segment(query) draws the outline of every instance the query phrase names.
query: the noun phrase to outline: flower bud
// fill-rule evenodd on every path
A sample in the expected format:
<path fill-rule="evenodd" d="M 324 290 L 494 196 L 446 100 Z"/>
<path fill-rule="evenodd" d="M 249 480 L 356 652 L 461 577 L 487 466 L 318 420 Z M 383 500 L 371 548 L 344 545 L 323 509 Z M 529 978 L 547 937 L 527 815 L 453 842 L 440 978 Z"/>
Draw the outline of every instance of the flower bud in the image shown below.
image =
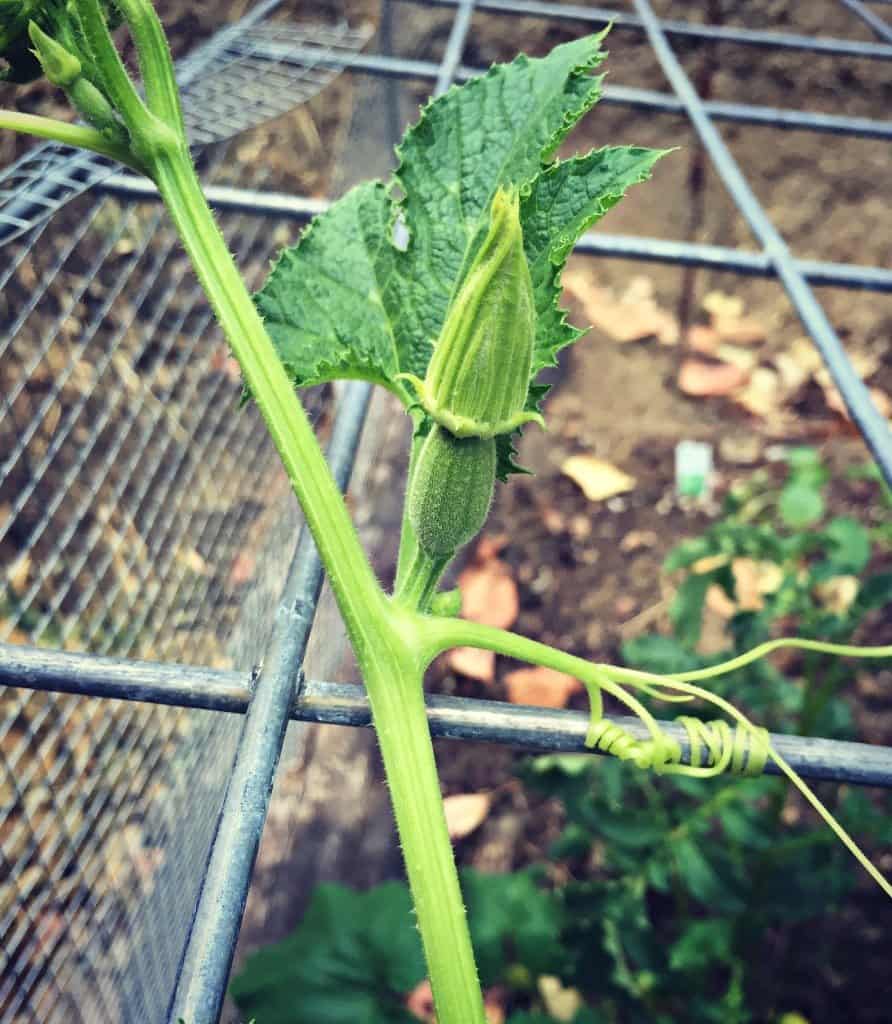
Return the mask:
<path fill-rule="evenodd" d="M 464 280 L 451 303 L 424 380 L 405 374 L 417 393 L 420 404 L 434 420 L 458 438 L 490 438 L 511 432 L 529 419 L 542 423 L 542 416 L 526 409 L 534 344 L 536 319 L 532 283 L 524 251 L 517 189 L 498 188 L 492 202 L 489 231 Z"/>
<path fill-rule="evenodd" d="M 54 39 L 45 33 L 36 22 L 32 21 L 28 24 L 28 33 L 34 47 L 34 51 L 47 79 L 54 85 L 67 90 L 81 76 L 82 68 L 80 60 Z"/>

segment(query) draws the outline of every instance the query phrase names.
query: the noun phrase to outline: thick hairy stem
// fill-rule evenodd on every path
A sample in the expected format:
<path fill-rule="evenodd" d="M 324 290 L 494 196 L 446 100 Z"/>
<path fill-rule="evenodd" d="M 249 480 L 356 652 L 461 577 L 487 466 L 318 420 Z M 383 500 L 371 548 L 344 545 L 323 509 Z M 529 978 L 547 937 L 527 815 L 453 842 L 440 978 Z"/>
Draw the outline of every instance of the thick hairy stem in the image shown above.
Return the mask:
<path fill-rule="evenodd" d="M 421 667 L 395 656 L 365 667 L 364 676 L 385 768 L 437 1012 L 437 1020 L 443 1024 L 485 1024 L 485 1013 L 455 863 L 447 828 L 425 708 Z"/>
<path fill-rule="evenodd" d="M 265 420 L 303 510 L 326 569 L 360 663 L 367 648 L 377 643 L 377 630 L 384 617 L 383 596 L 365 556 L 335 481 L 330 473 L 305 412 L 269 338 L 202 193 L 186 150 L 156 158 L 153 175 L 211 304 L 241 366 L 247 386 Z"/>
<path fill-rule="evenodd" d="M 186 151 L 156 161 L 154 176 L 201 281 L 242 368 L 246 382 L 268 426 L 316 542 L 366 685 L 386 770 L 438 1012 L 440 1024 L 484 1024 L 483 1003 L 445 820 L 423 698 L 422 675 L 428 661 L 423 658 L 411 621 L 407 625 L 403 611 L 384 597 L 360 546 L 358 537 L 304 412 L 206 204 Z"/>

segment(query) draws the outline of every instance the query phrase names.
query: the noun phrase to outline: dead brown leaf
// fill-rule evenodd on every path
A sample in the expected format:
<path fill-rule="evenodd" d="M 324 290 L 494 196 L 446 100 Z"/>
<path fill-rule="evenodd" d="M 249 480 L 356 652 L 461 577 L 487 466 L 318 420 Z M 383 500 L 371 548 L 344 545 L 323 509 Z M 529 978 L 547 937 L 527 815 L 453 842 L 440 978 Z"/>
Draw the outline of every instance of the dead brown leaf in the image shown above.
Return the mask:
<path fill-rule="evenodd" d="M 612 290 L 596 285 L 590 271 L 570 266 L 563 274 L 563 285 L 583 308 L 584 314 L 591 324 L 619 343 L 641 341 L 654 336 L 661 344 L 674 345 L 679 341 L 679 328 L 676 318 L 658 306 L 654 297 L 652 283 L 646 278 L 633 279 L 623 296 L 617 297 Z"/>
<path fill-rule="evenodd" d="M 740 318 L 743 314 L 744 305 L 741 297 L 716 290 L 708 293 L 701 302 L 701 308 L 713 318 Z"/>
<path fill-rule="evenodd" d="M 765 341 L 767 336 L 764 326 L 755 319 L 729 316 L 719 316 L 712 319 L 712 326 L 722 341 L 738 345 L 752 346 L 760 344 Z"/>
<path fill-rule="evenodd" d="M 781 379 L 777 372 L 767 367 L 760 366 L 753 370 L 745 387 L 734 395 L 734 401 L 754 415 L 763 419 L 780 414 L 782 405 L 787 396 L 781 386 Z"/>
<path fill-rule="evenodd" d="M 443 804 L 449 835 L 452 840 L 463 838 L 477 829 L 487 817 L 491 806 L 491 794 L 483 792 L 478 793 L 458 794 L 444 798 Z"/>
<path fill-rule="evenodd" d="M 681 366 L 678 377 L 678 388 L 686 394 L 696 397 L 710 397 L 727 395 L 742 387 L 747 381 L 749 374 L 740 367 L 724 363 L 710 363 L 695 359 L 686 359 Z"/>
<path fill-rule="evenodd" d="M 634 489 L 636 482 L 634 478 L 625 473 L 609 462 L 589 455 L 574 455 L 565 460 L 561 468 L 562 473 L 574 481 L 590 501 L 602 501 L 614 496 Z"/>
<path fill-rule="evenodd" d="M 629 553 L 648 548 L 654 547 L 658 542 L 658 537 L 655 531 L 651 530 L 632 530 L 625 534 L 620 542 L 620 550 L 625 553 Z"/>
<path fill-rule="evenodd" d="M 686 336 L 687 343 L 690 348 L 702 354 L 711 355 L 715 354 L 720 344 L 720 339 L 716 331 L 710 326 L 699 324 L 694 324 L 688 330 Z"/>
<path fill-rule="evenodd" d="M 405 1001 L 405 1005 L 408 1012 L 417 1019 L 428 1024 L 435 1024 L 436 1018 L 432 988 L 428 979 L 424 979 L 416 985 L 412 991 L 407 994 Z"/>
<path fill-rule="evenodd" d="M 458 585 L 462 598 L 462 616 L 467 620 L 498 628 L 507 629 L 514 623 L 519 612 L 519 598 L 516 584 L 506 563 L 495 557 L 467 566 L 458 576 Z"/>
<path fill-rule="evenodd" d="M 543 707 L 561 708 L 566 706 L 571 696 L 583 689 L 582 684 L 572 676 L 547 668 L 540 666 L 515 670 L 507 674 L 504 680 L 509 701 L 516 704 L 525 704 Z"/>
<path fill-rule="evenodd" d="M 492 682 L 495 675 L 495 654 L 490 651 L 467 647 L 459 647 L 451 650 L 446 656 L 447 663 L 452 670 L 473 679 L 483 682 Z"/>
<path fill-rule="evenodd" d="M 859 588 L 859 582 L 857 577 L 852 575 L 842 575 L 830 579 L 816 585 L 814 589 L 816 596 L 824 609 L 836 615 L 844 615 L 849 609 L 857 596 Z"/>
<path fill-rule="evenodd" d="M 565 987 L 557 976 L 543 975 L 538 978 L 538 989 L 548 1014 L 558 1022 L 569 1022 L 575 1019 L 577 1015 L 584 1005 L 583 998 L 577 989 L 570 987 Z"/>

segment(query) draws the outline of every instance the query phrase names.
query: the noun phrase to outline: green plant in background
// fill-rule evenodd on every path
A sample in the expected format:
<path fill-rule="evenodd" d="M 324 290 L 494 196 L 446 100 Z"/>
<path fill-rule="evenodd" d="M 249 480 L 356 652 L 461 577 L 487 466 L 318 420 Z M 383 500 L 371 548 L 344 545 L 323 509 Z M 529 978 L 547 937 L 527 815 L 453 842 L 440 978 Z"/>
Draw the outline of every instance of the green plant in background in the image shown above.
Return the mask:
<path fill-rule="evenodd" d="M 485 1010 L 445 821 L 423 700 L 423 673 L 438 653 L 459 645 L 476 646 L 575 675 L 586 684 L 593 708 L 589 744 L 657 772 L 700 776 L 759 769 L 768 757 L 788 775 L 887 894 L 892 890 L 830 813 L 768 744 L 767 735 L 721 697 L 699 686 L 767 653 L 762 647 L 731 663 L 665 675 L 584 661 L 522 637 L 428 611 L 450 603 L 435 591 L 448 561 L 480 527 L 494 483 L 516 471 L 513 442 L 522 421 L 539 418 L 543 389 L 534 379 L 580 332 L 568 325 L 558 304 L 562 268 L 577 237 L 649 174 L 662 152 L 612 146 L 560 161 L 554 155 L 573 126 L 599 98 L 600 35 L 570 42 L 539 61 L 520 57 L 430 103 L 402 142 L 392 187 L 372 182 L 354 189 L 313 222 L 296 246 L 282 254 L 256 301 L 249 295 L 203 196 L 189 153 L 173 69 L 163 30 L 148 0 L 116 0 L 137 51 L 143 87 L 139 92 L 117 53 L 100 0 L 0 0 L 4 17 L 1 39 L 8 74 L 23 77 L 27 70 L 25 31 L 46 77 L 63 89 L 86 124 L 74 125 L 10 111 L 0 112 L 0 126 L 95 150 L 147 175 L 158 189 L 276 446 L 322 558 L 368 693 L 399 830 L 411 893 L 440 1024 L 483 1024 Z M 402 400 L 415 426 L 395 594 L 387 595 L 377 583 L 295 389 L 335 378 L 362 378 L 387 387 Z M 704 700 L 719 708 L 734 723 L 707 724 L 685 716 L 695 763 L 681 764 L 681 746 L 667 737 L 638 695 L 672 701 Z M 645 721 L 650 739 L 638 740 L 602 719 L 602 693 L 610 694 Z M 853 656 L 890 656 L 892 648 L 857 648 L 805 638 L 776 644 Z M 476 489 L 457 498 L 462 477 Z M 395 244 L 397 222 L 409 242 Z"/>

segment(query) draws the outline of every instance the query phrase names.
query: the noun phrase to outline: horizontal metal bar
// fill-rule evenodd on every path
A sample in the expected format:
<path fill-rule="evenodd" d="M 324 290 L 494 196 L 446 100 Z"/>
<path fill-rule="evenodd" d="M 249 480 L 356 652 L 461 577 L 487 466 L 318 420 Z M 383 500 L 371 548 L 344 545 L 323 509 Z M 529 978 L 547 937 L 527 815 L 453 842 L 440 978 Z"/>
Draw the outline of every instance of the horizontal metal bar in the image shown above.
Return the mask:
<path fill-rule="evenodd" d="M 866 118 L 716 101 L 704 101 L 704 107 L 711 116 L 719 120 L 770 126 L 788 130 L 797 129 L 862 137 L 892 139 L 892 122 Z M 350 61 L 350 71 L 389 77 L 436 81 L 440 66 L 434 62 L 377 54 L 354 54 Z M 603 89 L 602 102 L 656 110 L 664 113 L 685 115 L 685 106 L 676 96 L 658 91 L 609 84 Z M 254 48 L 258 53 L 284 64 L 291 60 L 301 60 L 308 56 L 300 46 L 268 40 Z M 485 69 L 462 65 L 456 70 L 455 80 L 462 82 L 484 73 Z M 315 55 L 319 66 L 325 66 L 326 58 Z"/>
<path fill-rule="evenodd" d="M 252 680 L 246 673 L 98 657 L 0 643 L 0 684 L 45 691 L 163 704 L 244 715 L 252 698 Z M 502 743 L 538 752 L 584 753 L 588 716 L 579 712 L 514 705 L 485 700 L 429 695 L 426 699 L 431 733 L 439 738 Z M 852 742 L 772 734 L 772 746 L 805 778 L 892 787 L 892 748 Z M 370 712 L 364 690 L 357 685 L 307 681 L 294 700 L 289 713 L 293 720 L 348 726 L 369 726 Z M 616 720 L 637 737 L 646 738 L 647 732 L 638 719 L 619 716 Z M 660 724 L 680 742 L 687 758 L 686 731 L 670 721 Z M 765 772 L 777 774 L 777 769 L 769 763 Z"/>
<path fill-rule="evenodd" d="M 798 50 L 842 56 L 860 57 L 872 59 L 892 59 L 892 46 L 874 43 L 828 37 L 814 37 L 793 33 L 758 30 L 728 26 L 698 24 L 677 20 L 661 20 L 658 25 L 665 33 L 675 36 L 762 47 Z M 585 5 L 550 2 L 546 0 L 478 0 L 478 10 L 514 15 L 579 21 L 598 25 L 612 23 L 617 27 L 641 29 L 644 25 L 641 18 L 629 12 Z M 434 5 L 454 7 L 457 0 L 430 0 Z"/>
<path fill-rule="evenodd" d="M 756 276 L 771 277 L 775 274 L 772 262 L 766 254 L 706 244 L 597 233 L 585 234 L 576 245 L 576 252 L 655 262 L 695 266 Z M 293 196 L 276 192 L 221 186 L 206 186 L 204 190 L 211 204 L 218 210 L 306 221 L 328 209 L 330 201 L 316 198 Z M 799 270 L 812 284 L 892 292 L 892 269 L 813 260 L 800 260 L 795 262 Z M 152 181 L 129 174 L 118 174 L 109 178 L 99 187 L 113 194 L 133 199 L 156 200 L 160 198 Z"/>

